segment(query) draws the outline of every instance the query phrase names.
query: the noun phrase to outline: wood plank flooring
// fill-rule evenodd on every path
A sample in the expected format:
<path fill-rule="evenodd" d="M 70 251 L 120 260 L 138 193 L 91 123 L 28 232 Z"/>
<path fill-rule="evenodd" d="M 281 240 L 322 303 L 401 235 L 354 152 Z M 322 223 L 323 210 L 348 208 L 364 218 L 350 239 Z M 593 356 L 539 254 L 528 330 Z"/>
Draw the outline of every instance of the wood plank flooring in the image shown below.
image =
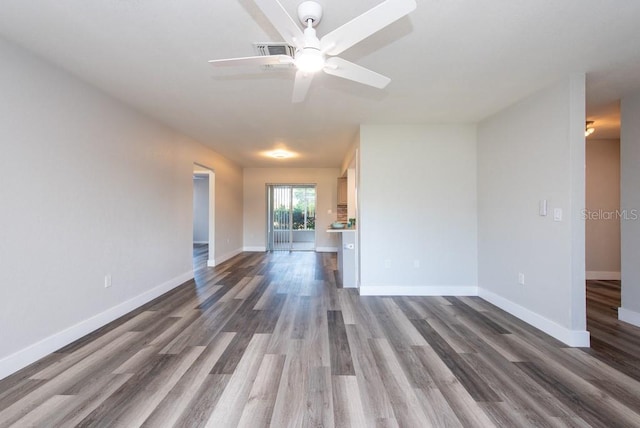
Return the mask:
<path fill-rule="evenodd" d="M 621 281 L 593 281 L 587 281 L 587 297 L 588 329 L 591 333 L 591 348 L 587 352 L 600 360 L 640 382 L 640 328 L 618 320 L 617 311 L 621 304 Z"/>
<path fill-rule="evenodd" d="M 114 427 L 301 427 L 305 426 L 326 427 L 640 427 L 640 329 L 616 321 L 613 308 L 617 308 L 615 282 L 589 283 L 589 327 L 593 335 L 593 349 L 569 348 L 482 300 L 470 297 L 360 297 L 355 291 L 335 286 L 335 255 L 310 253 L 244 253 L 215 268 L 206 268 L 207 248 L 200 246 L 194 249 L 195 279 L 0 382 L 0 427 Z"/>

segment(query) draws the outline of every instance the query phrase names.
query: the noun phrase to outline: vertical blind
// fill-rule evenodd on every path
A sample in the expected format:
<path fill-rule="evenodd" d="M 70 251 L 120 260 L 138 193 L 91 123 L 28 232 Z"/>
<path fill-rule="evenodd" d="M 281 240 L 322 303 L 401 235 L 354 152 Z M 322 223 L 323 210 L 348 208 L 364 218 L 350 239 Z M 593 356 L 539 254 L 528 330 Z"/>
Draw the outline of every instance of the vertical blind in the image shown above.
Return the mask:
<path fill-rule="evenodd" d="M 315 186 L 311 185 L 268 185 L 268 249 L 272 251 L 294 249 L 294 231 L 307 230 L 315 230 L 315 205 L 316 197 Z"/>

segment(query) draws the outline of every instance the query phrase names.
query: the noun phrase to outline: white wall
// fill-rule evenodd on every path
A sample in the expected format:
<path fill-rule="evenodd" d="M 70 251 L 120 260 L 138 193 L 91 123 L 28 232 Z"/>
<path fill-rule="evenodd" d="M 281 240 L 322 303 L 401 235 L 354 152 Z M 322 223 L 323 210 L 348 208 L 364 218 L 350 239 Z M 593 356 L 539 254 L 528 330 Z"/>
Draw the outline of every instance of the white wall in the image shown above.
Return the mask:
<path fill-rule="evenodd" d="M 0 39 L 0 91 L 4 100 L 0 105 L 0 200 L 2 204 L 0 211 L 0 378 L 83 335 L 146 301 L 192 277 L 192 172 L 194 161 L 216 170 L 216 207 L 216 246 L 222 254 L 238 251 L 242 244 L 242 174 L 240 168 L 201 145 L 153 121 L 59 69 Z M 104 276 L 112 274 L 112 287 L 104 288 Z"/>
<path fill-rule="evenodd" d="M 620 279 L 620 219 L 618 215 L 620 211 L 620 143 L 619 139 L 611 140 L 603 140 L 588 138 L 586 146 L 586 263 L 587 279 Z"/>
<path fill-rule="evenodd" d="M 624 97 L 621 102 L 621 210 L 626 213 L 626 220 L 621 221 L 621 248 L 622 306 L 619 311 L 620 319 L 640 326 L 640 263 L 637 262 L 640 251 L 640 191 L 638 184 L 640 179 L 640 92 Z"/>
<path fill-rule="evenodd" d="M 266 184 L 316 184 L 316 231 L 316 248 L 320 251 L 335 251 L 337 243 L 334 234 L 326 233 L 326 229 L 336 219 L 337 187 L 338 168 L 244 168 L 244 249 L 248 251 L 264 251 L 266 246 Z"/>
<path fill-rule="evenodd" d="M 481 122 L 478 128 L 478 181 L 479 279 L 480 295 L 566 343 L 578 346 L 588 344 L 585 308 L 584 221 L 581 216 L 584 205 L 584 163 L 585 83 L 584 76 L 580 74 L 530 96 Z M 548 200 L 549 216 L 539 216 L 539 200 Z M 554 221 L 553 212 L 555 208 L 563 209 L 563 219 L 559 222 Z M 525 273 L 525 286 L 518 283 L 518 273 Z"/>
<path fill-rule="evenodd" d="M 194 212 L 193 229 L 193 241 L 199 243 L 209 243 L 209 181 L 208 176 L 202 176 L 200 177 L 194 177 L 193 183 L 194 187 L 194 193 L 193 208 Z"/>
<path fill-rule="evenodd" d="M 359 229 L 360 236 L 361 294 L 476 294 L 477 274 L 476 130 L 475 125 L 441 125 L 387 126 L 363 125 L 360 130 Z"/>

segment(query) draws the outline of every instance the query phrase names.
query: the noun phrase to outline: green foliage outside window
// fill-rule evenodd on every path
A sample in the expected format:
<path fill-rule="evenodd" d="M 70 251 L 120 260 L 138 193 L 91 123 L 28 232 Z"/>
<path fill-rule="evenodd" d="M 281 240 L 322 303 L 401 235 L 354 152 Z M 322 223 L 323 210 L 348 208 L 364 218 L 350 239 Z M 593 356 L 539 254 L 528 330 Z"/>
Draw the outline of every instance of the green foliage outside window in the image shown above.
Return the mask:
<path fill-rule="evenodd" d="M 315 188 L 294 188 L 293 193 L 292 230 L 315 230 Z M 274 219 L 280 219 L 280 221 L 274 221 L 274 229 L 279 230 L 284 230 L 288 229 L 289 213 L 289 209 L 284 205 L 280 205 L 274 212 Z"/>
<path fill-rule="evenodd" d="M 293 212 L 293 230 L 315 230 L 315 217 L 307 215 L 305 220 L 305 211 L 298 207 L 294 207 Z M 274 217 L 280 219 L 288 219 L 289 210 L 283 206 L 282 206 L 275 210 Z M 281 230 L 288 229 L 288 221 L 283 221 L 281 222 L 274 222 L 274 229 L 279 229 Z"/>

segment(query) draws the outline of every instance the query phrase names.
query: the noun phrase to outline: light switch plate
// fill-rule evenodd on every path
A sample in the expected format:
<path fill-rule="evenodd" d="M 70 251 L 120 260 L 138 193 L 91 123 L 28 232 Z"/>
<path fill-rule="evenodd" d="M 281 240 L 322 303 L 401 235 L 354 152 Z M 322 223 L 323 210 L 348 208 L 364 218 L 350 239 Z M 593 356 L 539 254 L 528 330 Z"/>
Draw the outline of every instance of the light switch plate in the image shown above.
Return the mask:
<path fill-rule="evenodd" d="M 542 216 L 547 216 L 547 200 L 540 200 L 539 205 L 539 215 Z"/>
<path fill-rule="evenodd" d="M 554 221 L 562 221 L 562 215 L 563 217 L 562 209 L 560 208 L 555 208 L 554 211 Z"/>

